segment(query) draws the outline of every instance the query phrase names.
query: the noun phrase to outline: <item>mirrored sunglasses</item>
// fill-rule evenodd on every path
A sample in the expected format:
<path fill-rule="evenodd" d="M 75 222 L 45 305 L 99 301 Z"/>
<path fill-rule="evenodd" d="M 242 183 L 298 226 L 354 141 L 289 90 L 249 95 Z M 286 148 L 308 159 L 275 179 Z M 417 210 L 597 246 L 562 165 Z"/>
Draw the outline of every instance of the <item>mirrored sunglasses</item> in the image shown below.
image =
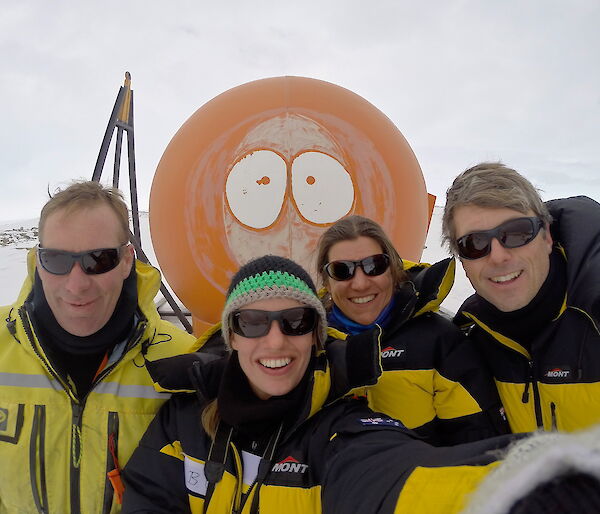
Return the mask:
<path fill-rule="evenodd" d="M 70 273 L 75 263 L 78 262 L 85 273 L 91 275 L 102 274 L 112 270 L 119 264 L 121 257 L 121 249 L 125 244 L 117 248 L 106 248 L 96 249 L 78 253 L 40 247 L 38 247 L 37 253 L 40 264 L 44 270 L 52 274 L 59 275 L 65 275 Z"/>
<path fill-rule="evenodd" d="M 327 263 L 324 268 L 328 275 L 333 279 L 337 281 L 345 281 L 351 279 L 355 274 L 357 266 L 360 266 L 365 274 L 369 276 L 377 276 L 383 274 L 388 268 L 390 264 L 390 257 L 386 254 L 376 254 L 363 259 L 354 261 L 350 260 L 340 260 Z"/>
<path fill-rule="evenodd" d="M 459 256 L 464 259 L 473 260 L 481 258 L 487 255 L 491 252 L 492 241 L 495 237 L 503 247 L 511 249 L 521 247 L 532 241 L 537 235 L 544 224 L 543 220 L 538 217 L 523 217 L 507 221 L 490 230 L 474 232 L 464 235 L 456 240 Z"/>
<path fill-rule="evenodd" d="M 251 309 L 239 310 L 232 313 L 230 322 L 233 332 L 247 338 L 257 338 L 267 335 L 271 329 L 272 321 L 276 320 L 282 333 L 289 336 L 299 336 L 307 334 L 311 332 L 315 329 L 318 318 L 318 313 L 313 307 L 297 307 L 278 311 L 270 311 Z"/>

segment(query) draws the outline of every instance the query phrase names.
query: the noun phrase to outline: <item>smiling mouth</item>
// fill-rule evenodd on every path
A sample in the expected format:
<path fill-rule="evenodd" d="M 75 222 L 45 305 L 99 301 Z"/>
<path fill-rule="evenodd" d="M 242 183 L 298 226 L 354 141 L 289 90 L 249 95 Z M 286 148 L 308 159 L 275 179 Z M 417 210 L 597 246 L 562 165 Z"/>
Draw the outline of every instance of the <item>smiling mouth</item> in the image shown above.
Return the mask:
<path fill-rule="evenodd" d="M 367 303 L 371 301 L 375 298 L 376 295 L 372 294 L 367 296 L 350 298 L 350 302 L 357 304 L 363 304 Z"/>
<path fill-rule="evenodd" d="M 93 302 L 94 301 L 90 301 L 88 302 L 67 302 L 68 304 L 69 305 L 73 307 L 84 307 L 92 304 Z"/>
<path fill-rule="evenodd" d="M 515 280 L 516 279 L 523 273 L 523 269 L 519 271 L 513 272 L 502 276 L 492 277 L 490 279 L 492 282 L 500 284 Z"/>
<path fill-rule="evenodd" d="M 292 360 L 291 358 L 282 358 L 278 359 L 259 359 L 259 363 L 264 367 L 271 369 L 276 369 L 283 368 L 290 364 Z"/>

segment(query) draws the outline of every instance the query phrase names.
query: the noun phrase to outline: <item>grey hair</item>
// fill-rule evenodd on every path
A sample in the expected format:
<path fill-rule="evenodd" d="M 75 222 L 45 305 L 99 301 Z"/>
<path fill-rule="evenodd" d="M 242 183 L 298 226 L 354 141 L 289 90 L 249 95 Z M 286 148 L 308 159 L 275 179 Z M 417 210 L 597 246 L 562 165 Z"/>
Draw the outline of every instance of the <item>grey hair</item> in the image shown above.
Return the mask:
<path fill-rule="evenodd" d="M 509 208 L 524 214 L 532 211 L 543 220 L 546 226 L 552 222 L 552 218 L 537 189 L 532 185 L 530 181 L 513 169 L 509 168 L 500 162 L 483 162 L 466 170 L 456 177 L 446 193 L 446 202 L 442 222 L 442 242 L 450 247 L 451 252 L 457 255 L 456 238 L 456 228 L 454 224 L 454 215 L 457 208 L 461 206 L 470 205 L 486 208 Z"/>

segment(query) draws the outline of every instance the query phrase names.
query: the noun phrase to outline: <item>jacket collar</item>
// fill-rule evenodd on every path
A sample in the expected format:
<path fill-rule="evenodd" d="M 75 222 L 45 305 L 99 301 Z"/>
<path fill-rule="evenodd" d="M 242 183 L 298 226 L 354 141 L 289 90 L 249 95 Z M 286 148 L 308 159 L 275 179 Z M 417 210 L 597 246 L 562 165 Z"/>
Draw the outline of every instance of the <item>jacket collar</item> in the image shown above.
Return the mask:
<path fill-rule="evenodd" d="M 545 202 L 553 219 L 550 229 L 554 241 L 565 254 L 567 261 L 567 305 L 582 309 L 598 318 L 600 307 L 597 303 L 600 296 L 600 282 L 597 278 L 597 268 L 600 263 L 600 205 L 590 198 L 582 196 L 553 200 Z"/>
<path fill-rule="evenodd" d="M 427 312 L 432 312 L 438 310 L 443 300 L 447 297 L 454 282 L 456 264 L 454 258 L 447 258 L 433 264 L 421 263 L 416 263 L 409 261 L 404 261 L 405 270 L 414 286 L 417 299 L 415 304 L 413 318 Z"/>

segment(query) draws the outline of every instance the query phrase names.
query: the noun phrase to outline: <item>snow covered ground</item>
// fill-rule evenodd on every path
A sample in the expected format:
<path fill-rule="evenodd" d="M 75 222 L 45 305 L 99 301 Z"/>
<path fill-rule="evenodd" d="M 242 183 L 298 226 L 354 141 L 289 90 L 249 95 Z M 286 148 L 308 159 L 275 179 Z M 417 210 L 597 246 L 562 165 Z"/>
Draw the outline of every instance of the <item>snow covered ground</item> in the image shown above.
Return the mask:
<path fill-rule="evenodd" d="M 10 303 L 16 299 L 23 281 L 26 275 L 26 257 L 28 249 L 37 244 L 37 219 L 30 219 L 11 222 L 0 222 L 0 305 L 5 305 Z"/>
<path fill-rule="evenodd" d="M 0 223 L 0 305 L 5 305 L 13 302 L 16 298 L 26 274 L 26 251 L 37 244 L 37 218 L 6 223 Z M 441 247 L 441 225 L 442 207 L 435 207 L 433 216 L 422 259 L 425 262 L 435 262 L 448 256 L 447 250 Z M 448 311 L 455 312 L 465 298 L 471 294 L 473 290 L 460 265 L 458 263 L 455 285 L 447 298 L 442 305 Z M 140 224 L 143 249 L 153 264 L 157 265 L 151 243 L 147 213 L 140 213 Z"/>

